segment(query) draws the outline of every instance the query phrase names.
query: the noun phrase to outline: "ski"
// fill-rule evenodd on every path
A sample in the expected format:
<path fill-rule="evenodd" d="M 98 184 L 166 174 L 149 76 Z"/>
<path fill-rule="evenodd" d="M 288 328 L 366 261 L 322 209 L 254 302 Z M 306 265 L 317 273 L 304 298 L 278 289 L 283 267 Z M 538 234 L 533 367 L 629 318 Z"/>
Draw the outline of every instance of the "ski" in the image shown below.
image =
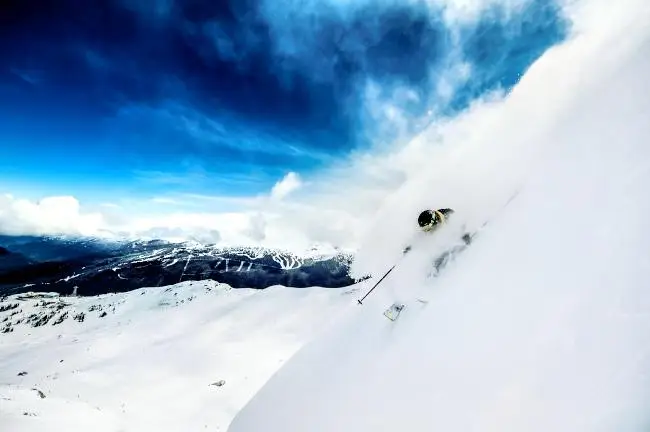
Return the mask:
<path fill-rule="evenodd" d="M 393 303 L 389 308 L 384 311 L 383 315 L 385 316 L 392 321 L 395 321 L 399 316 L 401 312 L 404 308 L 404 304 L 397 303 Z"/>

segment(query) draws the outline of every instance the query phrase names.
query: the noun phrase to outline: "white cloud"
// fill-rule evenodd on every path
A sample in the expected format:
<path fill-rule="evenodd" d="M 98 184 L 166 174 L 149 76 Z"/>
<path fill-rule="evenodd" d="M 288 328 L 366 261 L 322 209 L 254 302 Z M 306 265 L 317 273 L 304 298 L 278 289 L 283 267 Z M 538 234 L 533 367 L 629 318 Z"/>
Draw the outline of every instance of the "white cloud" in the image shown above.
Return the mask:
<path fill-rule="evenodd" d="M 440 7 L 444 7 L 444 18 L 449 23 L 462 23 L 473 22 L 479 19 L 484 12 L 488 9 L 495 6 L 499 6 L 503 8 L 504 12 L 508 13 L 520 9 L 532 0 L 426 0 L 429 4 Z"/>
<path fill-rule="evenodd" d="M 169 197 L 155 197 L 151 199 L 152 203 L 159 204 L 175 206 L 175 205 L 179 205 L 181 203 L 177 200 Z"/>
<path fill-rule="evenodd" d="M 72 196 L 62 196 L 48 197 L 36 202 L 24 199 L 14 198 L 11 194 L 0 195 L 0 232 L 10 234 L 70 234 L 91 235 L 100 232 L 105 226 L 104 217 L 99 213 L 82 211 L 79 202 Z"/>
<path fill-rule="evenodd" d="M 247 230 L 247 234 L 252 240 L 262 243 L 266 238 L 266 230 L 267 224 L 265 216 L 262 212 L 258 212 L 251 215 L 249 221 L 249 229 Z"/>
<path fill-rule="evenodd" d="M 372 139 L 383 141 L 399 140 L 407 134 L 413 126 L 418 126 L 427 120 L 415 118 L 421 107 L 415 109 L 416 101 L 426 102 L 434 113 L 447 106 L 459 89 L 472 78 L 479 84 L 485 77 L 473 69 L 463 50 L 468 38 L 473 38 L 472 28 L 481 24 L 487 13 L 491 13 L 490 20 L 504 20 L 502 30 L 507 39 L 515 39 L 527 27 L 526 22 L 546 18 L 542 16 L 525 16 L 525 8 L 533 4 L 533 0 L 416 0 L 287 0 L 280 11 L 274 1 L 264 0 L 261 4 L 261 13 L 269 25 L 272 48 L 277 55 L 287 61 L 280 62 L 281 68 L 295 63 L 309 70 L 311 78 L 330 82 L 334 79 L 338 65 L 338 56 L 313 56 L 312 52 L 320 52 L 322 40 L 318 37 L 331 21 L 336 21 L 342 27 L 339 31 L 348 36 L 339 38 L 339 49 L 360 58 L 365 56 L 369 46 L 380 43 L 385 31 L 382 12 L 411 7 L 424 17 L 427 13 L 433 25 L 440 26 L 441 34 L 436 37 L 437 43 L 434 61 L 429 66 L 428 79 L 413 86 L 405 82 L 388 81 L 382 77 L 373 75 L 376 71 L 370 68 L 362 71 L 366 76 L 358 78 L 351 93 L 364 95 L 359 107 L 352 97 L 345 109 L 354 110 L 364 124 L 365 133 L 370 134 L 375 127 Z M 363 39 L 355 39 L 354 34 L 361 13 L 367 13 L 371 10 L 375 11 L 364 19 Z M 369 67 L 363 61 L 358 65 L 362 69 Z M 553 8 L 553 1 L 545 7 Z"/>
<path fill-rule="evenodd" d="M 280 200 L 284 198 L 302 186 L 302 181 L 299 175 L 294 172 L 289 172 L 285 177 L 274 185 L 271 191 L 271 198 Z"/>

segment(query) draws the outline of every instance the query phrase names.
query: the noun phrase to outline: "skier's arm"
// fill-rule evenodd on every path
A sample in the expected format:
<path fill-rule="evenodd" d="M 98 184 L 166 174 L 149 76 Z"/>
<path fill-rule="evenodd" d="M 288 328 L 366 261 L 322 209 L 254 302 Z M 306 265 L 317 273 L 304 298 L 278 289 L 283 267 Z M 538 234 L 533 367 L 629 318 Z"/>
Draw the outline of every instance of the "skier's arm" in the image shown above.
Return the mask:
<path fill-rule="evenodd" d="M 454 210 L 450 208 L 445 208 L 437 210 L 445 216 L 445 217 L 449 215 L 454 213 Z"/>

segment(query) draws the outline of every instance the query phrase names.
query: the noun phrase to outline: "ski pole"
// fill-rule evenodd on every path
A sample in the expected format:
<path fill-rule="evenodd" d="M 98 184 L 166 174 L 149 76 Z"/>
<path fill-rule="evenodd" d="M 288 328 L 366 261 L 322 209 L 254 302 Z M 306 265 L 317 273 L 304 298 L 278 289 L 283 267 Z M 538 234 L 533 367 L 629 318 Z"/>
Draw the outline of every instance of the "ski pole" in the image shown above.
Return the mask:
<path fill-rule="evenodd" d="M 362 302 L 390 273 L 404 257 L 412 248 L 412 245 L 408 245 L 404 250 L 401 257 L 399 259 L 382 277 L 361 299 L 358 299 L 358 303 L 361 305 L 363 304 Z"/>
<path fill-rule="evenodd" d="M 362 301 L 379 285 L 388 275 L 396 266 L 398 264 L 396 264 L 392 266 L 376 284 L 360 299 L 358 301 L 359 304 L 362 305 Z"/>

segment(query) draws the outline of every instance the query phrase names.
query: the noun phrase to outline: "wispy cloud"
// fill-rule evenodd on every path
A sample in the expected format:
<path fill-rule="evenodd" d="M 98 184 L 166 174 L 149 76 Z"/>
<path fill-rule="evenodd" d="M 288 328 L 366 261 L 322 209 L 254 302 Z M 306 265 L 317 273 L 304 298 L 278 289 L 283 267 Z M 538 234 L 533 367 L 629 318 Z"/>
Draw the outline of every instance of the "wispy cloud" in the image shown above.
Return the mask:
<path fill-rule="evenodd" d="M 182 205 L 183 203 L 176 199 L 171 198 L 167 197 L 155 197 L 151 199 L 151 203 L 159 204 L 175 206 Z"/>
<path fill-rule="evenodd" d="M 36 85 L 42 82 L 45 78 L 45 73 L 41 71 L 37 70 L 24 70 L 12 69 L 11 72 L 25 82 L 32 85 Z"/>
<path fill-rule="evenodd" d="M 141 182 L 151 183 L 156 185 L 165 186 L 181 186 L 190 187 L 199 184 L 203 184 L 207 179 L 207 174 L 201 170 L 195 171 L 185 171 L 177 170 L 166 172 L 167 171 L 151 170 L 135 170 L 133 173 L 136 179 Z"/>
<path fill-rule="evenodd" d="M 302 186 L 302 182 L 299 176 L 295 172 L 290 172 L 281 180 L 275 184 L 271 190 L 270 194 L 272 199 L 282 199 L 286 197 L 293 192 L 298 189 Z"/>
<path fill-rule="evenodd" d="M 188 139 L 182 143 L 202 151 L 228 151 L 261 157 L 276 156 L 297 157 L 319 161 L 328 161 L 332 159 L 325 149 L 310 146 L 301 140 L 291 138 L 292 132 L 258 123 L 250 123 L 225 111 L 218 111 L 208 114 L 190 106 L 170 101 L 163 104 L 151 106 L 141 104 L 125 106 L 120 109 L 117 120 L 121 119 L 139 122 L 143 121 L 163 131 L 174 131 Z M 191 154 L 191 148 L 186 150 Z"/>

